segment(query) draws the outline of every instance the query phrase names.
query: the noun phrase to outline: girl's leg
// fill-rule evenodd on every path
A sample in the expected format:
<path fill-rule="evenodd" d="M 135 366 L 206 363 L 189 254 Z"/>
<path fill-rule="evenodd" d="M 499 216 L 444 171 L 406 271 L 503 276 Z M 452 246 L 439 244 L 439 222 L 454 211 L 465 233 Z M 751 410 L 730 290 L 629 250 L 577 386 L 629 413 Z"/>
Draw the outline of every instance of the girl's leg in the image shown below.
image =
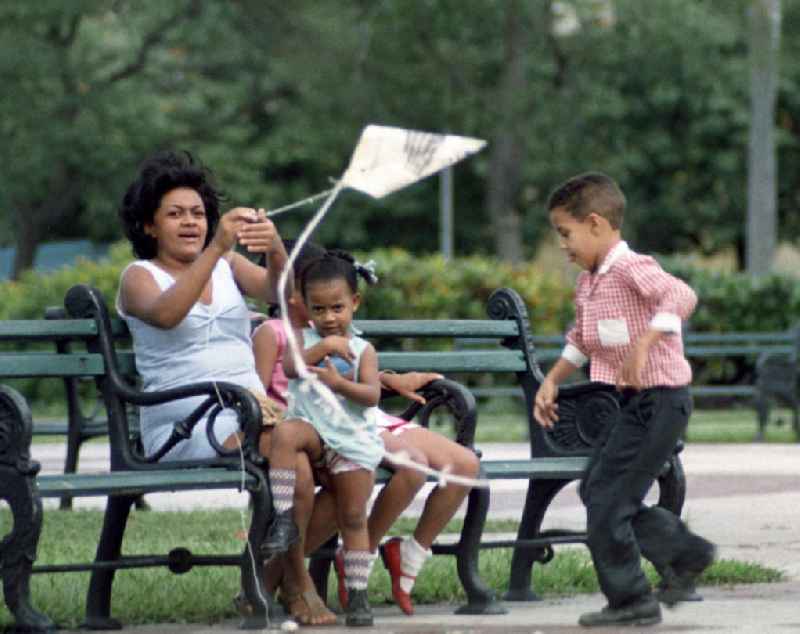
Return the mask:
<path fill-rule="evenodd" d="M 458 509 L 469 491 L 467 487 L 449 484 L 445 487 L 436 487 L 427 498 L 423 511 L 412 538 L 393 538 L 384 545 L 381 552 L 384 562 L 392 578 L 392 591 L 396 602 L 406 614 L 413 614 L 413 606 L 410 596 L 415 580 L 425 562 L 430 556 L 430 546 Z M 451 473 L 466 477 L 476 478 L 479 470 L 479 461 L 473 452 L 441 435 L 424 428 L 413 428 L 405 431 L 400 436 L 404 442 L 422 452 L 432 468 L 441 470 L 447 467 Z"/>
<path fill-rule="evenodd" d="M 368 527 L 370 542 L 370 550 L 375 553 L 381 540 L 402 512 L 407 508 L 424 485 L 426 480 L 425 474 L 410 468 L 402 467 L 396 469 L 388 483 L 383 487 L 375 501 L 369 516 Z M 424 452 L 403 440 L 404 434 L 397 436 L 387 431 L 380 433 L 388 452 L 406 452 L 412 460 L 424 466 L 429 464 Z"/>
<path fill-rule="evenodd" d="M 421 427 L 407 430 L 400 436 L 406 443 L 422 451 L 433 469 L 441 470 L 447 467 L 452 474 L 475 479 L 479 471 L 479 459 L 473 452 L 442 435 Z M 436 487 L 428 497 L 423 511 L 414 533 L 414 538 L 423 548 L 428 549 L 439 534 L 454 515 L 469 492 L 470 488 L 449 483 L 446 487 Z"/>
<path fill-rule="evenodd" d="M 372 614 L 367 595 L 367 585 L 374 557 L 369 548 L 366 507 L 374 484 L 374 473 L 360 468 L 333 474 L 333 481 L 337 503 L 337 519 L 344 546 L 343 559 L 348 595 L 346 625 L 351 626 L 371 626 L 373 622 Z"/>

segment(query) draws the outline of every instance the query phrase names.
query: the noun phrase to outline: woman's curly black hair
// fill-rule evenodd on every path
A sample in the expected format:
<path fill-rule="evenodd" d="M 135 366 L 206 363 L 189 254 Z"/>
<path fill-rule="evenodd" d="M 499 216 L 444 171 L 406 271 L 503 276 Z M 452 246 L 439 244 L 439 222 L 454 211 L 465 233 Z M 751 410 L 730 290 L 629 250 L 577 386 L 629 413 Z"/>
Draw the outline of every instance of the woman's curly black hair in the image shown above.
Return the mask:
<path fill-rule="evenodd" d="M 215 185 L 210 170 L 195 160 L 189 152 L 164 151 L 156 154 L 145 160 L 140 167 L 137 178 L 130 184 L 123 198 L 119 211 L 125 234 L 131 243 L 135 255 L 142 259 L 154 259 L 157 255 L 157 244 L 155 239 L 145 233 L 144 226 L 151 223 L 164 195 L 173 189 L 184 187 L 192 188 L 198 193 L 204 204 L 208 228 L 204 248 L 209 244 L 213 237 L 220 217 L 219 208 L 222 195 Z"/>
<path fill-rule="evenodd" d="M 335 249 L 326 251 L 324 255 L 308 262 L 299 272 L 300 288 L 302 295 L 305 299 L 308 286 L 316 282 L 328 282 L 335 279 L 345 279 L 353 295 L 358 292 L 358 278 L 359 274 L 369 285 L 376 283 L 377 279 L 372 272 L 362 265 L 358 264 L 351 254 L 343 250 Z"/>

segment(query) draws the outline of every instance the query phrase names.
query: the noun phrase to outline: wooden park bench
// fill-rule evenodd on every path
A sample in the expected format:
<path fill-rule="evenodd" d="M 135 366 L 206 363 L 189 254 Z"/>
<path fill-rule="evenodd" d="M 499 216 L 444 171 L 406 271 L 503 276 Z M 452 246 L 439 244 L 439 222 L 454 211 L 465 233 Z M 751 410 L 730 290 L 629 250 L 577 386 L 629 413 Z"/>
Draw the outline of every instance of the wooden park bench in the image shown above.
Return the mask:
<path fill-rule="evenodd" d="M 180 574 L 197 565 L 240 565 L 243 591 L 255 610 L 242 626 L 263 628 L 268 608 L 258 598 L 261 564 L 258 547 L 265 533 L 272 506 L 256 441 L 260 426 L 260 409 L 247 391 L 225 383 L 204 383 L 159 393 L 142 393 L 125 380 L 136 373 L 132 351 L 118 347 L 121 322 L 111 320 L 102 297 L 94 290 L 80 285 L 70 290 L 64 302 L 69 318 L 60 325 L 86 348 L 48 352 L 0 353 L 0 377 L 13 375 L 12 367 L 26 367 L 24 376 L 31 376 L 37 366 L 43 376 L 92 377 L 102 394 L 108 421 L 112 468 L 109 473 L 39 475 L 29 456 L 31 421 L 25 400 L 4 387 L 0 417 L 0 435 L 8 440 L 0 459 L 1 490 L 14 515 L 14 529 L 4 542 L 2 560 L 6 601 L 20 626 L 36 625 L 46 618 L 30 605 L 28 585 L 30 573 L 93 570 L 87 596 L 86 625 L 96 630 L 120 627 L 110 614 L 112 583 L 116 569 L 163 565 Z M 565 485 L 581 477 L 594 442 L 605 426 L 616 420 L 618 406 L 610 387 L 593 384 L 565 386 L 559 395 L 560 420 L 553 430 L 544 431 L 532 418 L 532 398 L 542 378 L 524 304 L 512 289 L 500 289 L 489 298 L 487 320 L 357 321 L 368 339 L 403 341 L 400 351 L 380 351 L 379 366 L 400 371 L 432 371 L 450 374 L 490 373 L 515 377 L 527 403 L 527 424 L 530 440 L 530 458 L 522 460 L 481 460 L 482 478 L 528 480 L 528 491 L 516 540 L 481 541 L 491 499 L 491 489 L 477 488 L 470 491 L 462 531 L 456 544 L 433 544 L 436 555 L 454 555 L 467 602 L 460 613 L 500 613 L 506 610 L 477 574 L 480 548 L 514 547 L 508 600 L 535 599 L 530 580 L 533 563 L 550 561 L 555 544 L 585 542 L 584 533 L 558 530 L 541 531 L 541 524 L 552 499 Z M 124 532 L 130 508 L 138 496 L 158 490 L 244 488 L 250 493 L 253 509 L 248 539 L 255 561 L 246 547 L 242 554 L 196 557 L 181 547 L 165 555 L 128 557 L 121 554 Z M 216 408 L 218 387 L 225 406 L 236 410 L 245 434 L 244 453 L 196 463 L 153 463 L 139 455 L 128 417 L 128 408 L 199 394 L 207 396 L 203 411 Z M 109 497 L 94 563 L 32 568 L 41 522 L 41 497 L 59 497 L 65 494 Z M 458 442 L 473 449 L 478 412 L 472 394 L 453 381 L 443 380 L 425 387 L 426 405 L 413 404 L 404 414 L 426 426 L 434 413 L 444 409 L 452 416 Z M 659 476 L 659 504 L 680 514 L 685 494 L 685 481 L 677 449 Z M 453 350 L 453 339 L 489 337 L 501 342 L 496 348 L 477 351 Z M 449 340 L 449 349 L 409 350 L 411 342 Z M 315 559 L 316 582 L 327 580 L 329 553 Z"/>

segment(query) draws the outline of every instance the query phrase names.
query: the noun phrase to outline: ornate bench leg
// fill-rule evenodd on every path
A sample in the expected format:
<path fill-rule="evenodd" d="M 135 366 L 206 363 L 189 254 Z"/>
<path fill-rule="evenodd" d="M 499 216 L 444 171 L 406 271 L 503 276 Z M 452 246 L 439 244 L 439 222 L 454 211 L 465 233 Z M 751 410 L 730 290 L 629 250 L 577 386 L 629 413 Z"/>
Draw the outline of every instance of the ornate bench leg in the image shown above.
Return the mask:
<path fill-rule="evenodd" d="M 458 576 L 467 596 L 467 604 L 457 609 L 455 614 L 504 614 L 508 612 L 507 608 L 497 601 L 495 594 L 481 579 L 478 572 L 478 558 L 482 534 L 489 506 L 490 494 L 488 489 L 476 488 L 469 493 L 467 509 L 456 555 Z M 483 477 L 483 471 L 478 477 Z"/>
<path fill-rule="evenodd" d="M 252 517 L 248 538 L 248 545 L 243 552 L 241 567 L 241 578 L 242 590 L 248 603 L 252 610 L 248 615 L 244 616 L 239 629 L 258 630 L 263 630 L 269 626 L 269 618 L 274 617 L 275 607 L 272 599 L 265 589 L 263 582 L 263 568 L 264 560 L 260 552 L 260 546 L 266 534 L 268 520 L 271 512 L 272 502 L 268 485 L 263 477 L 259 474 L 260 486 L 256 489 L 251 491 Z"/>
<path fill-rule="evenodd" d="M 30 580 L 32 565 L 35 558 L 42 525 L 42 505 L 36 487 L 34 478 L 39 469 L 39 464 L 30 460 L 29 453 L 32 427 L 30 410 L 20 393 L 6 386 L 0 386 L 0 497 L 8 502 L 13 518 L 13 530 L 0 542 L 0 558 L 2 562 L 3 590 L 6 604 L 15 618 L 15 625 L 7 630 L 11 632 L 49 632 L 56 628 L 51 620 L 32 606 L 30 600 Z"/>
<path fill-rule="evenodd" d="M 86 611 L 86 618 L 82 628 L 94 630 L 114 630 L 122 628 L 122 623 L 110 617 L 112 586 L 116 570 L 92 570 L 87 596 Z M 136 498 L 131 496 L 116 496 L 108 498 L 103 525 L 94 561 L 113 561 L 120 558 L 123 537 L 131 507 Z"/>
<path fill-rule="evenodd" d="M 569 482 L 565 480 L 530 480 L 520 525 L 517 537 L 520 540 L 536 538 L 539 534 L 541 524 L 546 511 L 557 492 Z M 516 547 L 513 552 L 509 582 L 509 589 L 503 598 L 508 601 L 536 601 L 540 598 L 531 588 L 532 567 L 535 561 L 546 561 L 546 548 L 537 549 L 521 547 Z"/>

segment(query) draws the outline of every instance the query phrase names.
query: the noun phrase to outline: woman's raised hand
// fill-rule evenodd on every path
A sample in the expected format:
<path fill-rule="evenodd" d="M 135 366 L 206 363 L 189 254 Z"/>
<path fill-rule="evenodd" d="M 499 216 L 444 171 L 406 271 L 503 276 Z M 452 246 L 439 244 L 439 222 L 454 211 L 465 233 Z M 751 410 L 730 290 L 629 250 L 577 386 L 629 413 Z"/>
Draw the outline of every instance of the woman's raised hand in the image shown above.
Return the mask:
<path fill-rule="evenodd" d="M 232 249 L 237 242 L 251 252 L 258 253 L 265 253 L 271 251 L 278 233 L 272 221 L 268 219 L 263 209 L 236 207 L 224 214 L 220 219 L 213 241 L 224 251 Z"/>

